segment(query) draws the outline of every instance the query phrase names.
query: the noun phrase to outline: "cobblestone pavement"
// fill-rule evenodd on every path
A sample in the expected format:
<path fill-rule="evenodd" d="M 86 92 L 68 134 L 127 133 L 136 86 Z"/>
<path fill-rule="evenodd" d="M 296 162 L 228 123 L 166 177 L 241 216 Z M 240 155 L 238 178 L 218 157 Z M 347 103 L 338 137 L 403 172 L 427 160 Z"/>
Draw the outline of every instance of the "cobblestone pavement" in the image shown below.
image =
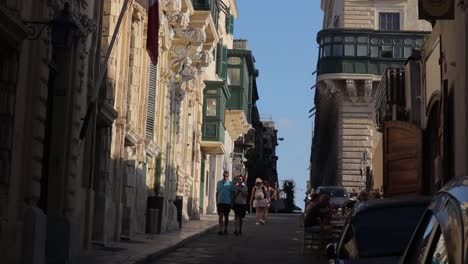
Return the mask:
<path fill-rule="evenodd" d="M 217 230 L 213 230 L 189 242 L 182 247 L 174 251 L 160 257 L 152 262 L 154 264 L 203 264 L 221 264 L 283 263 L 305 263 L 312 264 L 327 263 L 324 260 L 320 261 L 316 257 L 309 254 L 302 255 L 302 230 L 299 226 L 299 215 L 277 215 L 271 214 L 269 222 L 265 225 L 255 225 L 255 220 L 252 215 L 247 216 L 243 236 L 235 236 L 233 233 L 234 229 L 233 222 L 230 223 L 229 234 L 221 236 L 217 234 Z"/>

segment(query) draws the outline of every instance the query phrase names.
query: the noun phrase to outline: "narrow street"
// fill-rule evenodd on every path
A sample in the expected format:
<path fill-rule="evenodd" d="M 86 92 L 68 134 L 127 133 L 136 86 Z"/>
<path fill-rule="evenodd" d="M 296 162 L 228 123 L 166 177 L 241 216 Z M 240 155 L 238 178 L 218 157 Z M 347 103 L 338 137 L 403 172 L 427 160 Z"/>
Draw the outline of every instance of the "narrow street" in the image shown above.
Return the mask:
<path fill-rule="evenodd" d="M 230 263 L 236 264 L 251 263 L 326 263 L 325 261 L 320 262 L 317 258 L 309 254 L 304 256 L 302 254 L 302 228 L 299 227 L 299 215 L 271 215 L 270 220 L 265 226 L 255 225 L 254 215 L 248 215 L 246 218 L 245 229 L 243 235 L 238 237 L 233 234 L 233 225 L 230 224 L 229 234 L 222 236 L 218 235 L 216 230 L 212 230 L 208 233 L 188 243 L 182 247 L 154 261 L 154 264 L 160 263 L 169 264 L 221 263 L 225 264 Z"/>

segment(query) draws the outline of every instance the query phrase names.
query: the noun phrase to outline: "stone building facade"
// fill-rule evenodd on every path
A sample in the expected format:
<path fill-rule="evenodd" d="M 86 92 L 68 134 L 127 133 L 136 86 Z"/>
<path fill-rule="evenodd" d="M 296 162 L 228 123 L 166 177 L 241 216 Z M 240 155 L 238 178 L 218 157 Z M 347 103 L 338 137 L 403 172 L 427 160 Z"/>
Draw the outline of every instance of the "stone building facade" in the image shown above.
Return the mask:
<path fill-rule="evenodd" d="M 1 197 L 0 257 L 6 263 L 44 263 L 48 261 L 65 262 L 91 244 L 90 225 L 85 224 L 92 218 L 93 210 L 92 204 L 93 192 L 91 183 L 90 164 L 86 158 L 92 143 L 89 137 L 82 137 L 82 119 L 86 114 L 90 96 L 94 89 L 93 85 L 99 69 L 99 48 L 96 36 L 100 21 L 101 4 L 97 2 L 51 0 L 47 1 L 4 1 L 0 4 L 2 49 L 1 121 L 0 144 Z"/>
<path fill-rule="evenodd" d="M 429 23 L 417 19 L 417 1 L 372 1 L 338 0 L 336 1 L 322 1 L 321 6 L 324 11 L 324 21 L 323 30 L 318 33 L 317 40 L 320 46 L 317 73 L 316 113 L 311 162 L 311 182 L 314 189 L 320 185 L 343 185 L 350 190 L 371 189 L 380 189 L 382 180 L 382 161 L 376 150 L 381 149 L 382 138 L 374 123 L 374 108 L 375 92 L 382 75 L 387 67 L 402 65 L 409 56 L 413 48 L 422 48 L 426 34 L 431 28 Z"/>

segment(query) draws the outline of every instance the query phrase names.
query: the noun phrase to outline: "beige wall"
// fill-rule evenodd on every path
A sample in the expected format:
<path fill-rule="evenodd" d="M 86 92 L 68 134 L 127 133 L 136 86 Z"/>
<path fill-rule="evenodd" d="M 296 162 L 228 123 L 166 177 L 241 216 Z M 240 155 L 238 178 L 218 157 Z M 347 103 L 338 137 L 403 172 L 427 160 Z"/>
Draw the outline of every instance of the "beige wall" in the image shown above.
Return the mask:
<path fill-rule="evenodd" d="M 336 1 L 329 2 L 332 6 L 326 11 L 324 28 L 335 27 L 372 29 L 379 30 L 379 12 L 399 12 L 401 29 L 404 30 L 430 31 L 430 25 L 427 21 L 418 20 L 417 0 L 376 0 L 372 1 L 352 0 L 334 0 Z M 338 23 L 333 23 L 338 15 L 339 17 Z"/>
<path fill-rule="evenodd" d="M 376 136 L 377 144 L 376 142 L 376 147 L 374 150 L 373 162 L 373 166 L 374 180 L 373 189 L 377 189 L 380 191 L 383 185 L 383 136 L 379 133 L 377 133 L 381 135 Z"/>
<path fill-rule="evenodd" d="M 466 131 L 468 130 L 467 85 L 467 46 L 468 26 L 467 11 L 463 10 L 460 5 L 455 7 L 455 20 L 438 21 L 434 26 L 433 31 L 426 44 L 425 50 L 425 54 L 427 62 L 425 76 L 423 77 L 426 82 L 423 92 L 424 98 L 429 98 L 442 87 L 441 81 L 447 78 L 449 90 L 454 93 L 454 103 L 453 107 L 454 119 L 454 132 L 453 136 L 454 148 L 454 167 L 455 176 L 462 176 L 468 174 L 468 143 Z M 429 53 L 440 38 L 440 45 L 443 56 L 443 63 L 439 66 L 440 53 L 436 50 L 436 54 L 431 56 L 428 60 Z M 432 76 L 441 74 L 440 67 L 442 71 L 442 77 L 439 83 L 434 83 Z M 426 119 L 429 114 L 429 102 L 426 100 L 424 104 L 426 110 L 423 114 Z"/>

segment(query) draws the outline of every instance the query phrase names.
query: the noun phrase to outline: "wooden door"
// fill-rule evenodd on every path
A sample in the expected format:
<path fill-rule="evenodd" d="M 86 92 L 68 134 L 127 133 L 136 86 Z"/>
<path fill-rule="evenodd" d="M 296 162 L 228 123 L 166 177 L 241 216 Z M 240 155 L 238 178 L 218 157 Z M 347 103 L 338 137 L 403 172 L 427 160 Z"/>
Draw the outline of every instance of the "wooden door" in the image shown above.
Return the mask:
<path fill-rule="evenodd" d="M 384 196 L 392 196 L 402 194 L 418 194 L 422 192 L 422 132 L 420 128 L 410 123 L 399 121 L 385 121 L 384 127 Z"/>

